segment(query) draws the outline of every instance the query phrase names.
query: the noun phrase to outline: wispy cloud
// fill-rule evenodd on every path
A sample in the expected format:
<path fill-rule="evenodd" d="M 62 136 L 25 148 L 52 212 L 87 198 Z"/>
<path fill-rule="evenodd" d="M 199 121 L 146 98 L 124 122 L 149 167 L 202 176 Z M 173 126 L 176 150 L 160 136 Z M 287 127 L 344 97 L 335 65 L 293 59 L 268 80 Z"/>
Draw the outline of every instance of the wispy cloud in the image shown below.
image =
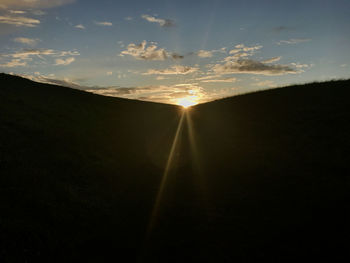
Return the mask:
<path fill-rule="evenodd" d="M 193 80 L 198 81 L 204 83 L 232 83 L 237 81 L 237 78 L 233 77 L 226 78 L 222 78 L 222 75 L 220 74 L 206 74 L 206 75 L 199 77 L 198 77 Z"/>
<path fill-rule="evenodd" d="M 77 51 L 58 51 L 51 49 L 24 49 L 23 51 L 7 54 L 1 56 L 8 57 L 10 57 L 23 59 L 27 59 L 32 56 L 38 56 L 36 57 L 47 56 L 57 57 L 72 56 L 77 56 L 81 54 Z"/>
<path fill-rule="evenodd" d="M 187 66 L 177 65 L 175 65 L 171 67 L 170 68 L 158 70 L 159 69 L 150 69 L 145 73 L 142 74 L 144 75 L 184 75 L 188 74 L 193 73 L 199 70 L 199 68 Z"/>
<path fill-rule="evenodd" d="M 223 64 L 218 64 L 214 65 L 212 69 L 215 73 L 220 74 L 253 74 L 270 75 L 274 75 L 293 74 L 298 73 L 298 71 L 288 66 L 284 65 L 270 65 L 259 61 L 248 59 L 244 59 L 246 60 L 229 61 Z"/>
<path fill-rule="evenodd" d="M 213 56 L 213 52 L 211 51 L 203 50 L 199 50 L 197 53 L 198 57 L 204 58 L 208 58 Z"/>
<path fill-rule="evenodd" d="M 120 55 L 122 56 L 127 55 L 129 55 L 139 60 L 164 60 L 168 58 L 179 59 L 183 58 L 184 57 L 180 55 L 175 53 L 171 53 L 162 48 L 158 48 L 155 44 L 152 44 L 148 46 L 146 40 L 141 43 L 136 45 L 137 44 L 132 43 L 128 45 L 126 50 L 122 51 Z"/>
<path fill-rule="evenodd" d="M 75 26 L 75 28 L 80 29 L 85 29 L 85 26 L 81 24 L 79 24 Z"/>
<path fill-rule="evenodd" d="M 175 22 L 169 19 L 165 19 L 157 18 L 156 17 L 145 14 L 141 16 L 141 17 L 147 21 L 153 23 L 157 23 L 162 27 L 171 27 L 175 26 Z"/>
<path fill-rule="evenodd" d="M 34 46 L 40 41 L 39 39 L 35 39 L 20 37 L 16 38 L 15 37 L 14 42 L 15 42 L 28 45 L 33 46 Z"/>
<path fill-rule="evenodd" d="M 237 78 L 233 77 L 229 78 L 217 79 L 211 79 L 201 80 L 201 82 L 206 83 L 233 83 L 237 81 Z"/>
<path fill-rule="evenodd" d="M 24 49 L 24 50 L 17 52 L 7 54 L 3 54 L 0 56 L 1 60 L 7 60 L 7 62 L 0 65 L 0 67 L 12 67 L 25 66 L 29 66 L 28 62 L 32 62 L 36 58 L 38 58 L 37 62 L 46 63 L 46 58 L 51 58 L 55 59 L 55 65 L 67 65 L 71 63 L 75 60 L 72 56 L 76 56 L 80 55 L 78 51 L 59 51 L 51 49 Z"/>
<path fill-rule="evenodd" d="M 3 64 L 0 64 L 0 67 L 7 68 L 17 67 L 22 66 L 26 66 L 27 64 L 27 62 L 26 61 L 22 61 L 19 59 L 13 59 Z"/>
<path fill-rule="evenodd" d="M 17 27 L 35 27 L 40 24 L 40 22 L 39 20 L 26 17 L 18 16 L 0 16 L 0 23 L 6 24 L 13 25 Z"/>
<path fill-rule="evenodd" d="M 281 56 L 277 56 L 279 57 L 275 57 L 262 61 L 262 63 L 271 63 L 279 61 L 281 58 Z"/>
<path fill-rule="evenodd" d="M 15 10 L 9 10 L 9 13 L 18 15 L 19 14 L 25 14 L 26 12 L 27 11 Z"/>
<path fill-rule="evenodd" d="M 75 58 L 73 57 L 68 57 L 70 58 L 62 59 L 56 59 L 55 61 L 55 65 L 61 65 L 66 66 L 70 64 L 75 61 Z"/>
<path fill-rule="evenodd" d="M 216 53 L 226 53 L 226 48 L 224 47 L 219 49 L 213 50 L 199 50 L 199 51 L 195 53 L 198 57 L 203 58 L 209 58 L 213 56 L 215 52 Z"/>
<path fill-rule="evenodd" d="M 234 47 L 236 48 L 231 50 L 230 49 L 229 54 L 235 54 L 241 52 L 251 52 L 251 53 L 256 51 L 262 48 L 264 46 L 259 45 L 255 45 L 255 46 L 248 47 L 243 44 L 239 44 Z"/>
<path fill-rule="evenodd" d="M 71 3 L 75 2 L 75 0 L 1 0 L 0 3 L 1 7 L 6 9 L 13 8 L 29 8 L 27 9 L 36 8 L 51 8 L 53 7 Z"/>
<path fill-rule="evenodd" d="M 286 44 L 297 44 L 311 41 L 313 39 L 307 38 L 291 38 L 293 39 L 286 40 L 282 40 L 276 43 L 279 45 Z"/>
<path fill-rule="evenodd" d="M 107 96 L 120 97 L 132 99 L 136 99 L 150 101 L 155 101 L 159 102 L 176 104 L 179 98 L 190 97 L 196 97 L 197 102 L 202 102 L 209 99 L 204 89 L 196 84 L 191 84 L 187 83 L 185 84 L 181 84 L 166 86 L 168 85 L 159 85 L 140 87 L 132 87 L 128 88 L 116 87 L 100 88 L 88 89 L 86 90 L 98 94 Z"/>
<path fill-rule="evenodd" d="M 276 87 L 276 85 L 273 81 L 269 80 L 264 80 L 266 81 L 260 81 L 254 84 L 255 86 L 264 87 L 270 87 L 268 88 Z"/>
<path fill-rule="evenodd" d="M 95 21 L 94 23 L 99 26 L 111 26 L 114 24 L 112 22 L 104 21 Z"/>

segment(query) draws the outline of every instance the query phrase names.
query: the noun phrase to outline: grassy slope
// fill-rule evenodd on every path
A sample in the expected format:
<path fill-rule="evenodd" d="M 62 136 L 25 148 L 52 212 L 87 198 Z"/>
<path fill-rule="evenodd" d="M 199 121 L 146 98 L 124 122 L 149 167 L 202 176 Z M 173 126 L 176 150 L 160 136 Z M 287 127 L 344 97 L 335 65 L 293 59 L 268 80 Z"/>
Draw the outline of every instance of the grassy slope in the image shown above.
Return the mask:
<path fill-rule="evenodd" d="M 0 257 L 4 262 L 80 260 L 98 262 L 108 257 L 119 258 L 123 255 L 129 256 L 131 261 L 141 258 L 155 262 L 210 259 L 217 262 L 237 260 L 241 262 L 264 261 L 293 261 L 299 258 L 321 259 L 349 257 L 346 247 L 348 211 L 350 134 L 348 98 L 350 94 L 350 81 L 344 81 L 310 84 L 266 91 L 226 99 L 196 106 L 188 111 L 175 153 L 151 236 L 145 242 L 145 234 L 171 146 L 182 111 L 174 106 L 104 97 L 66 88 L 42 84 L 3 74 L 0 78 L 0 237 L 1 246 Z"/>

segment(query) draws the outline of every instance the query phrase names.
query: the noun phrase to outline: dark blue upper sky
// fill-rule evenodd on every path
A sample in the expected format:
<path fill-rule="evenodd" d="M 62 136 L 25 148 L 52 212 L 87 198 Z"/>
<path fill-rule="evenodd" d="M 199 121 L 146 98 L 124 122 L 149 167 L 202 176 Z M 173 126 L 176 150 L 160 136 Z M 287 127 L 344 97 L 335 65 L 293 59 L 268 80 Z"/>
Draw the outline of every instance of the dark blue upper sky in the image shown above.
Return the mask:
<path fill-rule="evenodd" d="M 350 58 L 350 1 L 331 0 L 315 1 L 236 1 L 232 0 L 210 1 L 165 1 L 49 0 L 0 0 L 0 71 L 24 75 L 36 80 L 57 83 L 90 90 L 101 94 L 175 103 L 184 98 L 199 102 L 251 91 L 289 84 L 336 78 L 349 78 Z"/>

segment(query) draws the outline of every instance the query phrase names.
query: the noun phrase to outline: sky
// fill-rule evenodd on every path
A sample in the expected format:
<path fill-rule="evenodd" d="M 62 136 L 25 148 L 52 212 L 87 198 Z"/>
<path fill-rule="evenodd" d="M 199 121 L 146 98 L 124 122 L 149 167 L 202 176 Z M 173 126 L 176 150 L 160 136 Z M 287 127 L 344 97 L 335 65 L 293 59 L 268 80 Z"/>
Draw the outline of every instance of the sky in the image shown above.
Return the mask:
<path fill-rule="evenodd" d="M 169 0 L 154 1 L 72 0 L 0 0 L 0 72 L 19 75 L 41 82 L 58 84 L 93 92 L 98 94 L 176 104 L 185 99 L 195 104 L 244 93 L 293 84 L 334 79 L 350 78 L 350 0 L 295 0 L 291 1 L 257 0 L 199 0 L 195 1 Z"/>

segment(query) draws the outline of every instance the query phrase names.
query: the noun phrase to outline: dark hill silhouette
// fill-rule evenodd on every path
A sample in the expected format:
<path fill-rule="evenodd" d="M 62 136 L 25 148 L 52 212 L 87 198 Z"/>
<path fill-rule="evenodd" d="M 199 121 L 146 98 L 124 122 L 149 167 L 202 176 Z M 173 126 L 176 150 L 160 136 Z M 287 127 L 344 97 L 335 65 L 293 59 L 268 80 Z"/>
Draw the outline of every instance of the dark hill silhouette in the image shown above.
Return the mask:
<path fill-rule="evenodd" d="M 162 104 L 105 97 L 63 87 L 33 82 L 19 77 L 0 74 L 0 262 L 103 262 L 107 261 L 144 262 L 234 262 L 295 262 L 300 260 L 337 262 L 349 259 L 349 212 L 350 111 L 348 99 L 350 95 L 350 81 L 335 81 L 287 87 L 233 97 L 195 106 L 184 112 L 180 107 Z M 177 144 L 172 143 L 177 133 Z"/>

